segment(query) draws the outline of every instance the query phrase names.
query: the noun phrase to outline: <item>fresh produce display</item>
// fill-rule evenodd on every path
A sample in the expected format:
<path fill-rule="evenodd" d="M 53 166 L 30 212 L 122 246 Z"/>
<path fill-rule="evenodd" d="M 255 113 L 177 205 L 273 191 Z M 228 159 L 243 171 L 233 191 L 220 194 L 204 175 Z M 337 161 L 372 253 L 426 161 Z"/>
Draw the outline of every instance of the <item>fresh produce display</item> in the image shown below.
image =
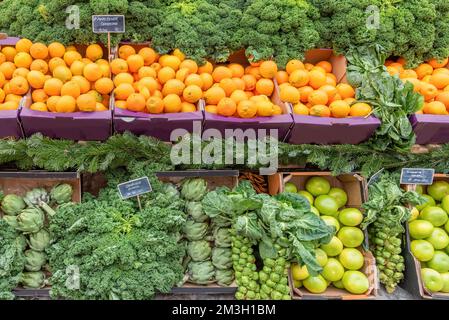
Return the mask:
<path fill-rule="evenodd" d="M 366 216 L 362 224 L 363 228 L 368 228 L 370 239 L 370 248 L 376 259 L 377 267 L 379 271 L 379 279 L 389 293 L 395 292 L 397 286 L 404 278 L 405 262 L 402 254 L 403 248 L 403 235 L 405 231 L 403 224 L 416 218 L 417 209 L 410 210 L 407 205 L 421 204 L 422 198 L 415 192 L 405 192 L 399 187 L 397 177 L 384 174 L 377 183 L 370 186 L 369 191 L 369 201 L 363 204 L 366 214 Z"/>
<path fill-rule="evenodd" d="M 422 189 L 423 195 L 426 200 L 423 204 L 414 208 L 415 215 L 411 216 L 408 223 L 410 238 L 410 245 L 411 251 L 415 258 L 419 260 L 421 265 L 421 277 L 425 288 L 432 292 L 438 292 L 449 293 L 449 254 L 448 250 L 449 246 L 449 224 L 448 220 L 449 208 L 449 183 L 444 180 L 436 180 L 433 184 Z"/>
<path fill-rule="evenodd" d="M 367 292 L 369 288 L 369 281 L 366 275 L 360 271 L 364 265 L 364 257 L 360 248 L 364 240 L 364 233 L 359 227 L 363 219 L 363 214 L 358 208 L 345 208 L 348 198 L 346 191 L 338 187 L 332 187 L 329 181 L 323 177 L 315 176 L 309 178 L 305 184 L 305 189 L 298 191 L 296 184 L 289 182 L 285 187 L 291 192 L 295 192 L 305 198 L 311 206 L 312 212 L 318 216 L 329 226 L 333 228 L 332 239 L 318 248 L 313 253 L 321 268 L 320 274 L 313 273 L 308 266 L 302 266 L 298 264 L 293 264 L 291 269 L 295 287 L 299 288 L 303 287 L 312 293 L 318 294 L 325 292 L 329 285 L 345 290 L 353 294 L 362 294 Z"/>
<path fill-rule="evenodd" d="M 22 197 L 18 195 L 12 194 L 5 195 L 1 204 L 2 211 L 5 216 L 1 219 L 20 234 L 16 236 L 15 249 L 20 250 L 24 261 L 24 266 L 20 271 L 20 275 L 17 282 L 26 288 L 39 288 L 44 287 L 47 283 L 46 274 L 49 270 L 47 266 L 47 257 L 46 250 L 49 246 L 51 240 L 46 221 L 55 215 L 55 210 L 49 205 L 64 205 L 71 202 L 72 196 L 72 186 L 68 184 L 59 184 L 51 188 L 50 192 L 43 188 L 35 188 L 29 191 Z M 10 259 L 17 259 L 13 254 Z"/>

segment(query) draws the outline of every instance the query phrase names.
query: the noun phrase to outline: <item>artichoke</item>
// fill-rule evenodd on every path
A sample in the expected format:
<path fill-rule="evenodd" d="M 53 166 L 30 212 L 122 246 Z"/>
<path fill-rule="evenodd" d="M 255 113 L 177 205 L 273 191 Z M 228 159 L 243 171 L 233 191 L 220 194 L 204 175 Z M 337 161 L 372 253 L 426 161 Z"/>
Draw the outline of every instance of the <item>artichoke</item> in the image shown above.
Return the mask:
<path fill-rule="evenodd" d="M 216 228 L 214 231 L 215 247 L 227 248 L 232 246 L 231 245 L 232 241 L 231 236 L 230 229 L 226 228 Z"/>
<path fill-rule="evenodd" d="M 183 198 L 189 201 L 199 201 L 203 198 L 207 191 L 207 184 L 205 180 L 198 178 L 194 178 L 196 179 L 190 179 L 184 180 L 182 184 L 181 195 Z"/>
<path fill-rule="evenodd" d="M 12 216 L 5 215 L 2 219 L 6 221 L 9 225 L 15 229 L 19 229 L 18 228 L 17 216 Z"/>
<path fill-rule="evenodd" d="M 187 253 L 191 258 L 193 261 L 198 262 L 203 261 L 208 259 L 211 255 L 212 250 L 208 241 L 202 240 L 200 241 L 193 241 L 188 243 L 187 248 Z"/>
<path fill-rule="evenodd" d="M 51 191 L 50 190 L 50 195 L 51 199 L 57 203 L 58 205 L 69 202 L 71 201 L 73 192 L 72 186 L 66 183 L 62 184 L 59 184 L 53 187 Z"/>
<path fill-rule="evenodd" d="M 215 273 L 214 268 L 211 262 L 209 261 L 206 261 L 202 262 L 190 262 L 188 266 L 188 269 L 189 281 L 196 284 L 207 284 L 213 281 Z"/>
<path fill-rule="evenodd" d="M 42 229 L 44 225 L 45 217 L 44 213 L 38 208 L 27 208 L 20 213 L 17 217 L 17 229 L 25 233 L 35 233 Z"/>
<path fill-rule="evenodd" d="M 41 288 L 45 286 L 45 275 L 42 271 L 38 271 L 36 272 L 23 272 L 21 278 L 21 282 L 24 288 L 32 288 L 36 289 Z"/>
<path fill-rule="evenodd" d="M 179 198 L 180 194 L 177 188 L 173 184 L 167 183 L 163 185 L 163 191 L 164 195 L 168 197 L 169 198 Z"/>
<path fill-rule="evenodd" d="M 43 251 L 49 246 L 50 242 L 50 236 L 48 232 L 44 229 L 43 229 L 39 231 L 39 232 L 31 234 L 29 237 L 29 245 L 32 250 L 37 251 Z"/>
<path fill-rule="evenodd" d="M 46 261 L 46 254 L 43 252 L 36 251 L 32 250 L 26 250 L 24 254 L 25 256 L 25 270 L 28 271 L 39 271 L 45 265 Z"/>
<path fill-rule="evenodd" d="M 233 264 L 232 255 L 232 249 L 228 248 L 214 248 L 212 251 L 212 263 L 216 269 L 228 269 L 232 268 Z"/>
<path fill-rule="evenodd" d="M 218 269 L 215 272 L 215 278 L 218 284 L 222 286 L 228 286 L 233 282 L 234 278 L 234 271 L 231 269 L 224 270 Z"/>
<path fill-rule="evenodd" d="M 183 231 L 186 238 L 190 241 L 195 241 L 203 239 L 206 235 L 208 230 L 208 224 L 206 223 L 198 223 L 192 220 L 187 220 L 184 226 Z"/>
<path fill-rule="evenodd" d="M 190 215 L 195 222 L 204 222 L 208 220 L 208 217 L 203 211 L 201 202 L 188 202 L 186 206 L 186 211 L 188 215 Z"/>
<path fill-rule="evenodd" d="M 27 204 L 29 206 L 36 206 L 40 205 L 41 202 L 47 203 L 51 200 L 46 190 L 42 188 L 36 188 L 29 191 L 27 192 L 24 198 L 24 200 Z"/>
<path fill-rule="evenodd" d="M 27 242 L 26 238 L 23 234 L 19 234 L 16 238 L 15 240 L 15 244 L 18 249 L 23 252 L 26 248 L 27 246 Z"/>
<path fill-rule="evenodd" d="M 6 214 L 15 216 L 21 212 L 26 206 L 26 204 L 23 199 L 23 198 L 14 194 L 9 194 L 4 197 L 1 206 L 2 211 Z"/>

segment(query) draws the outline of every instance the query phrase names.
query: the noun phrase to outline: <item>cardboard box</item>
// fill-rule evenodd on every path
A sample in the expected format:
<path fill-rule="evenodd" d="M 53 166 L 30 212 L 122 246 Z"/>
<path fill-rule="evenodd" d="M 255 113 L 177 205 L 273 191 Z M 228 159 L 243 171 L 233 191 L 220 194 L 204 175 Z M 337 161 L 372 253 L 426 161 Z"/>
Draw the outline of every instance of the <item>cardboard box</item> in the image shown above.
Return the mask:
<path fill-rule="evenodd" d="M 449 142 L 449 117 L 445 115 L 416 114 L 409 117 L 411 123 L 414 131 L 416 135 L 416 144 L 443 144 Z"/>
<path fill-rule="evenodd" d="M 365 179 L 356 173 L 334 176 L 329 172 L 291 172 L 289 173 L 279 173 L 268 177 L 269 179 L 269 193 L 273 195 L 283 192 L 285 183 L 290 182 L 294 183 L 298 188 L 298 190 L 304 190 L 306 181 L 313 176 L 320 176 L 329 181 L 332 187 L 338 187 L 344 189 L 348 196 L 348 200 L 345 207 L 351 207 L 360 209 L 362 204 L 367 200 L 367 183 Z M 289 277 L 292 299 L 344 299 L 350 300 L 363 299 L 373 299 L 377 296 L 378 284 L 378 274 L 374 258 L 371 252 L 368 251 L 368 235 L 365 230 L 365 237 L 363 245 L 359 248 L 364 257 L 364 265 L 362 271 L 367 275 L 369 282 L 369 289 L 365 294 L 357 295 L 351 294 L 345 290 L 329 287 L 323 294 L 314 294 L 303 288 L 294 288 L 291 273 Z"/>
<path fill-rule="evenodd" d="M 400 286 L 416 297 L 420 297 L 425 299 L 442 300 L 449 300 L 449 293 L 437 292 L 432 292 L 425 287 L 422 280 L 421 273 L 421 265 L 420 261 L 413 256 L 410 246 L 411 240 L 408 225 L 406 222 L 405 243 L 404 255 L 405 261 L 405 277 L 403 282 Z M 434 174 L 434 181 L 442 180 L 449 182 L 449 174 Z M 416 185 L 405 185 L 405 189 L 408 191 L 416 190 Z"/>
<path fill-rule="evenodd" d="M 294 122 L 290 133 L 287 139 L 288 142 L 294 144 L 358 144 L 370 138 L 374 132 L 380 125 L 380 120 L 373 116 L 365 117 L 332 118 L 330 117 L 320 117 L 301 115 L 297 115 L 293 113 L 293 107 L 290 103 L 286 103 L 292 114 Z M 315 49 L 307 52 L 304 62 L 315 64 L 320 61 L 329 61 L 333 67 L 333 73 L 337 79 L 337 83 L 347 83 L 346 76 L 346 72 L 347 62 L 344 56 L 335 56 L 332 49 Z"/>

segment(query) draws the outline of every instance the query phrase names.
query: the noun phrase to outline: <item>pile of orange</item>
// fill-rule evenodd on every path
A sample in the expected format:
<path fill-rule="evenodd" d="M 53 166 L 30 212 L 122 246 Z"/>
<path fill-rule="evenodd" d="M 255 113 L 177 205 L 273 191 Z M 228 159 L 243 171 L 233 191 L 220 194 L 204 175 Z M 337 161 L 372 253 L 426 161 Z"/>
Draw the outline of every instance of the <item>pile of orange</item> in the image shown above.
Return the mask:
<path fill-rule="evenodd" d="M 399 59 L 395 62 L 391 61 L 387 61 L 386 64 L 388 72 L 392 75 L 397 75 L 405 82 L 411 82 L 414 86 L 414 90 L 422 95 L 423 95 L 425 102 L 422 109 L 417 112 L 419 114 L 449 115 L 449 68 L 447 70 L 448 60 L 447 58 L 441 61 L 434 59 L 420 65 L 414 69 L 405 69 L 405 59 Z"/>
<path fill-rule="evenodd" d="M 206 104 L 205 111 L 211 113 L 223 116 L 246 118 L 252 118 L 258 116 L 267 117 L 282 114 L 282 109 L 271 101 L 269 97 L 273 94 L 275 87 L 273 79 L 278 71 L 276 63 L 272 61 L 262 61 L 264 62 L 253 63 L 245 68 L 242 65 L 235 63 L 224 65 L 217 65 L 213 70 L 211 74 L 214 82 L 211 88 L 204 92 L 204 99 Z"/>
<path fill-rule="evenodd" d="M 342 118 L 349 117 L 364 117 L 369 115 L 372 111 L 371 106 L 365 103 L 357 103 L 354 98 L 355 94 L 355 90 L 348 84 L 343 83 L 337 84 L 336 76 L 332 73 L 333 67 L 331 63 L 327 61 L 320 61 L 314 65 L 309 63 L 304 63 L 298 60 L 292 60 L 287 63 L 285 71 L 278 71 L 275 76 L 280 89 L 280 96 L 281 100 L 292 104 L 294 113 L 300 115 L 309 115 L 313 116 Z"/>
<path fill-rule="evenodd" d="M 138 50 L 129 45 L 124 45 L 119 48 L 118 57 L 111 62 L 111 70 L 114 75 L 114 91 L 116 107 L 136 112 L 145 112 L 153 114 L 166 113 L 191 112 L 197 111 L 196 103 L 203 97 L 203 92 L 211 87 L 213 82 L 211 74 L 213 66 L 209 64 L 199 67 L 196 62 L 186 58 L 178 49 L 171 54 L 159 55 L 152 49 L 147 46 Z"/>
<path fill-rule="evenodd" d="M 84 57 L 72 46 L 66 47 L 59 43 L 55 42 L 47 46 L 41 43 L 33 43 L 27 39 L 20 39 L 14 47 L 4 47 L 0 56 L 0 82 L 4 82 L 3 89 L 0 93 L 0 101 L 6 100 L 13 95 L 17 99 L 27 93 L 32 88 L 32 102 L 30 109 L 38 111 L 65 112 L 83 111 L 87 112 L 108 110 L 110 92 L 113 90 L 113 84 L 110 78 L 110 69 L 108 61 L 103 59 L 103 50 L 100 45 L 95 44 L 88 46 Z"/>

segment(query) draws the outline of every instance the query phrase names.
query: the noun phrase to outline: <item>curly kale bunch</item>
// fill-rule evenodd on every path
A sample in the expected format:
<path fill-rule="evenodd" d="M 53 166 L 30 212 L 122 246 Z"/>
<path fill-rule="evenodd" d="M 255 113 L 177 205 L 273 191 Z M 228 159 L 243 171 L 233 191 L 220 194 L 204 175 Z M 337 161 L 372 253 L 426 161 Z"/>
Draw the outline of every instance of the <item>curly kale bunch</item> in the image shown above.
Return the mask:
<path fill-rule="evenodd" d="M 240 28 L 235 35 L 235 39 L 241 39 L 242 45 L 246 49 L 246 53 L 251 61 L 255 61 L 274 58 L 279 66 L 283 67 L 290 59 L 303 59 L 305 51 L 316 47 L 319 41 L 319 34 L 315 27 L 314 21 L 320 17 L 317 9 L 304 0 L 256 0 L 251 2 L 244 12 L 240 24 Z"/>

